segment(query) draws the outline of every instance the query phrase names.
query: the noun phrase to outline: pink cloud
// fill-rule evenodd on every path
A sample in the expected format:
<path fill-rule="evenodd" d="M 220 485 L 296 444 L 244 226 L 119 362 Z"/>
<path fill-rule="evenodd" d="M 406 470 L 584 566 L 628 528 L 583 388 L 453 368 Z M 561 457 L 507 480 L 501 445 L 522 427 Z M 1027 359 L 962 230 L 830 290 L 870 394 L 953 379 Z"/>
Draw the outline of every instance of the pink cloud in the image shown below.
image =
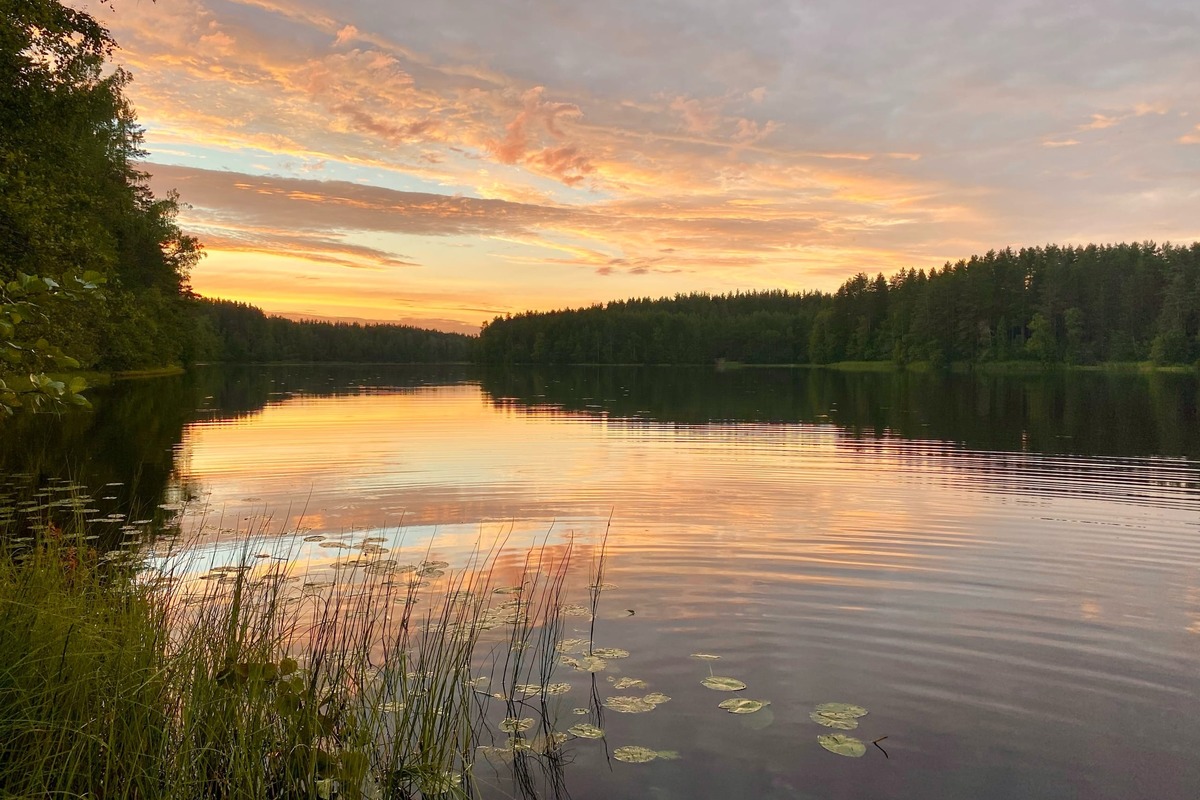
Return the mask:
<path fill-rule="evenodd" d="M 569 120 L 582 118 L 582 112 L 578 105 L 572 103 L 547 101 L 543 99 L 544 87 L 536 86 L 525 92 L 522 97 L 524 107 L 506 127 L 504 139 L 490 143 L 490 151 L 501 163 L 514 164 L 522 160 L 530 146 L 530 138 L 538 136 L 535 124 L 539 123 L 555 139 L 562 139 L 566 136 L 559 124 L 560 119 Z"/>
<path fill-rule="evenodd" d="M 545 148 L 538 153 L 530 156 L 529 161 L 555 176 L 568 185 L 574 185 L 582 181 L 584 177 L 595 172 L 596 168 L 584 154 L 580 153 L 576 146 L 563 146 L 555 148 Z"/>
<path fill-rule="evenodd" d="M 680 96 L 671 101 L 670 109 L 678 114 L 683 120 L 688 131 L 697 134 L 706 134 L 711 132 L 720 122 L 719 110 L 711 103 L 706 103 L 694 98 L 687 98 Z"/>

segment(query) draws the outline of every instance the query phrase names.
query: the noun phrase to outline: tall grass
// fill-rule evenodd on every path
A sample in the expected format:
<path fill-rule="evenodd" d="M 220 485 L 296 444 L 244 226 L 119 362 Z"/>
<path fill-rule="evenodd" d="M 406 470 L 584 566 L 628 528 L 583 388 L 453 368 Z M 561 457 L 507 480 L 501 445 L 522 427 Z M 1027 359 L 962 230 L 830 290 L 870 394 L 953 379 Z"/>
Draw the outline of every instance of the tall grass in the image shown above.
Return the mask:
<path fill-rule="evenodd" d="M 487 736 L 488 705 L 500 700 L 511 717 L 539 704 L 544 751 L 558 747 L 544 687 L 556 663 L 558 616 L 570 552 L 526 559 L 522 586 L 510 595 L 493 595 L 490 575 L 498 553 L 478 553 L 469 564 L 443 578 L 440 564 L 407 571 L 366 543 L 336 582 L 306 581 L 287 558 L 261 558 L 249 545 L 235 564 L 200 572 L 184 558 L 147 570 L 145 557 L 105 560 L 83 538 L 46 524 L 34 541 L 0 551 L 0 797 L 197 798 L 399 798 L 472 795 L 471 768 L 477 747 Z M 490 659 L 489 683 L 471 674 Z M 483 631 L 508 631 L 497 641 L 484 642 Z M 509 742 L 509 751 L 528 749 L 522 742 Z"/>

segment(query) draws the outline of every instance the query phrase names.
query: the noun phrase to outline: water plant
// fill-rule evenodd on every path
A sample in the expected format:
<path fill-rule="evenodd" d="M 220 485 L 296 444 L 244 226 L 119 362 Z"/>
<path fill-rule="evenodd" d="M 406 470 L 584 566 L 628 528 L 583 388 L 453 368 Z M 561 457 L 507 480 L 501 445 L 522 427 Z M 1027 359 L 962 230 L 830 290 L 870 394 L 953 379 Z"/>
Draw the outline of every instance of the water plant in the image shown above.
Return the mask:
<path fill-rule="evenodd" d="M 569 551 L 548 565 L 526 564 L 542 578 L 530 579 L 516 607 L 497 610 L 491 603 L 490 576 L 496 553 L 477 554 L 454 571 L 444 562 L 427 561 L 414 571 L 391 562 L 379 542 L 349 540 L 333 579 L 305 573 L 253 531 L 230 563 L 196 565 L 203 551 L 169 551 L 156 562 L 145 548 L 109 558 L 96 550 L 86 524 L 69 531 L 49 523 L 22 542 L 5 541 L 0 553 L 0 796 L 85 796 L 97 798 L 394 798 L 471 795 L 477 744 L 487 735 L 490 704 L 502 698 L 515 736 L 537 732 L 523 747 L 553 752 L 567 736 L 554 730 L 546 701 L 566 690 L 549 679 L 557 658 L 557 613 Z M 528 715 L 530 688 L 540 709 Z M 291 545 L 320 546 L 292 536 Z"/>

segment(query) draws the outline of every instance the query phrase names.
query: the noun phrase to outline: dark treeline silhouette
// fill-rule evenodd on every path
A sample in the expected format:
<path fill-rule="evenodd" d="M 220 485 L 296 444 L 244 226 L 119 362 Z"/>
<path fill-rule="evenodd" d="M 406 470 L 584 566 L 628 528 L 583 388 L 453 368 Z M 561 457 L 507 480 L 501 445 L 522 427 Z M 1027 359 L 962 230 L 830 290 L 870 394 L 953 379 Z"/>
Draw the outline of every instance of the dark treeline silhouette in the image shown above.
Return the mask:
<path fill-rule="evenodd" d="M 257 307 L 232 301 L 199 299 L 192 304 L 198 319 L 196 352 L 197 360 L 230 362 L 333 361 L 391 363 L 446 363 L 471 361 L 475 358 L 477 338 L 464 335 L 390 324 L 366 324 L 318 321 L 296 321 L 267 315 Z"/>
<path fill-rule="evenodd" d="M 480 356 L 489 363 L 569 363 L 702 364 L 722 359 L 748 363 L 828 363 L 857 360 L 934 363 L 1027 360 L 1076 364 L 1152 360 L 1159 363 L 1191 363 L 1200 357 L 1200 242 L 1187 247 L 1148 243 L 996 250 L 932 270 L 902 270 L 891 277 L 855 275 L 833 293 L 776 291 L 725 295 L 689 294 L 655 300 L 637 299 L 584 308 L 497 318 L 483 328 Z"/>

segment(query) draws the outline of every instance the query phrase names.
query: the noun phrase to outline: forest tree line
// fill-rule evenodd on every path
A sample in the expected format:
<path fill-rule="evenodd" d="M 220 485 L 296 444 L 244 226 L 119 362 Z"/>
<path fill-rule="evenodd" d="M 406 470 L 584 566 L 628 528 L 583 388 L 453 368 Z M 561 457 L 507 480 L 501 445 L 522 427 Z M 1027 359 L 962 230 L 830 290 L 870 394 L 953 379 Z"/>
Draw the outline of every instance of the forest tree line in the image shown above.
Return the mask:
<path fill-rule="evenodd" d="M 1150 242 L 1114 245 L 1049 246 L 993 251 L 930 270 L 904 269 L 889 277 L 857 274 L 832 293 L 772 291 L 713 295 L 698 293 L 659 299 L 634 299 L 582 308 L 499 317 L 483 327 L 480 356 L 488 363 L 547 363 L 703 364 L 723 360 L 762 364 L 823 364 L 844 361 L 876 361 L 948 363 L 1025 360 L 1077 364 L 1138 361 L 1191 364 L 1200 359 L 1200 242 L 1185 247 Z"/>
<path fill-rule="evenodd" d="M 298 321 L 266 314 L 255 306 L 234 301 L 197 298 L 191 306 L 198 317 L 196 351 L 197 360 L 241 363 L 284 362 L 458 363 L 475 360 L 477 337 L 393 324 L 368 324 L 306 320 Z"/>
<path fill-rule="evenodd" d="M 199 242 L 179 229 L 177 196 L 154 197 L 142 170 L 142 131 L 123 92 L 131 76 L 107 63 L 116 44 L 96 18 L 54 0 L 5 0 L 0 5 L 0 411 L 19 402 L 21 380 L 57 369 L 119 371 L 208 362 L 313 361 L 548 363 L 827 363 L 849 360 L 969 362 L 1023 360 L 1084 364 L 1109 361 L 1195 362 L 1200 356 L 1200 243 L 1187 247 L 1148 243 L 1007 249 L 930 270 L 903 270 L 888 278 L 858 274 L 833 293 L 776 291 L 619 301 L 580 309 L 512 315 L 487 323 L 479 339 L 402 326 L 288 321 L 242 303 L 200 299 L 191 292 L 188 275 L 203 253 Z"/>

